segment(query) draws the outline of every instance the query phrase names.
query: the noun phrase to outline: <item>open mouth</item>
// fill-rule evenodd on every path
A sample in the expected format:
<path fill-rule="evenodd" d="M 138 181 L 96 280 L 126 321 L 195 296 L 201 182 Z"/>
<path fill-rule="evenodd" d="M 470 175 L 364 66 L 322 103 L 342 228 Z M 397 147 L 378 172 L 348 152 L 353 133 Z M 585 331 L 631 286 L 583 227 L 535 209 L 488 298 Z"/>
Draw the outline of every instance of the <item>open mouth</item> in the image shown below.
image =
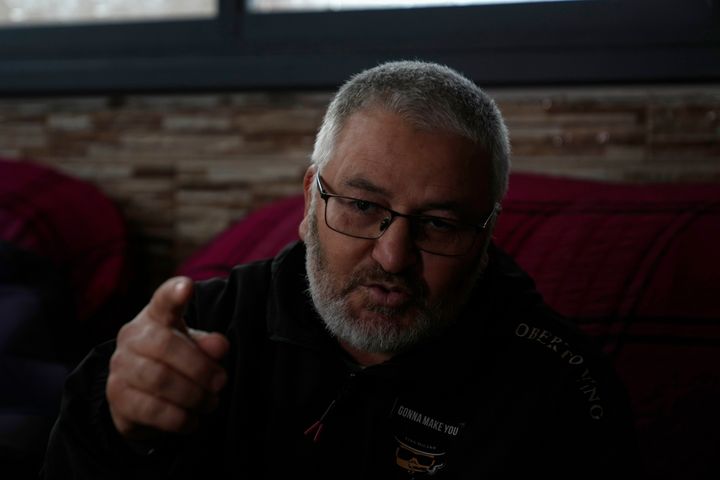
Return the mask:
<path fill-rule="evenodd" d="M 409 290 L 399 287 L 375 283 L 363 285 L 372 303 L 386 307 L 393 308 L 398 308 L 407 304 L 412 299 L 412 294 Z"/>

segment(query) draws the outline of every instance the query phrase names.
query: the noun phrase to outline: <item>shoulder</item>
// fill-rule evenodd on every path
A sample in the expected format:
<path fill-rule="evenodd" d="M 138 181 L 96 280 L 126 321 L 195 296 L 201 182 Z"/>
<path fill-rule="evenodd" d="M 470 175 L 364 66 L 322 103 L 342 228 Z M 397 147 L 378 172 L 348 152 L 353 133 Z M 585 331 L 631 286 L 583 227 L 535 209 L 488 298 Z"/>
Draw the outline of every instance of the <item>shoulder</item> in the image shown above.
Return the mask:
<path fill-rule="evenodd" d="M 538 391 L 542 391 L 563 408 L 575 411 L 578 416 L 592 422 L 627 414 L 628 404 L 624 387 L 617 376 L 611 359 L 602 351 L 601 346 L 595 339 L 587 335 L 571 320 L 562 316 L 547 306 L 535 288 L 533 281 L 508 255 L 495 248 L 492 253 L 486 285 L 490 293 L 486 296 L 488 309 L 491 313 L 489 332 L 496 344 L 495 354 L 499 362 L 504 362 L 520 376 L 537 385 Z"/>
<path fill-rule="evenodd" d="M 551 312 L 533 316 L 511 319 L 507 355 L 515 355 L 523 361 L 515 364 L 517 375 L 533 388 L 539 405 L 544 405 L 544 413 L 554 432 L 547 435 L 546 439 L 558 439 L 558 445 L 563 445 L 574 455 L 578 468 L 594 459 L 601 459 L 605 467 L 620 466 L 637 470 L 637 442 L 631 403 L 625 386 L 616 372 L 612 358 L 605 354 L 596 342 L 581 331 L 570 321 Z"/>

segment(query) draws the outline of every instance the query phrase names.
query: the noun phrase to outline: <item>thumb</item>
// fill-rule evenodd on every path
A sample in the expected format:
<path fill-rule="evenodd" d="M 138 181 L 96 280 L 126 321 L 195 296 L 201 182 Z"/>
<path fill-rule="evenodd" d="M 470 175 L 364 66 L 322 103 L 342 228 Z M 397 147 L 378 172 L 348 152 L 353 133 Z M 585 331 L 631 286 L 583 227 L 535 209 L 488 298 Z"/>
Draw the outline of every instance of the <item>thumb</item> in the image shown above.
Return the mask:
<path fill-rule="evenodd" d="M 163 283 L 155 292 L 147 308 L 147 312 L 150 319 L 164 325 L 176 328 L 185 333 L 187 332 L 187 328 L 183 319 L 183 314 L 192 294 L 193 286 L 192 280 L 187 277 L 174 277 Z"/>
<path fill-rule="evenodd" d="M 190 336 L 199 348 L 206 354 L 217 361 L 221 360 L 226 354 L 229 349 L 229 343 L 226 337 L 220 333 L 212 332 L 213 333 L 192 329 L 187 329 Z"/>

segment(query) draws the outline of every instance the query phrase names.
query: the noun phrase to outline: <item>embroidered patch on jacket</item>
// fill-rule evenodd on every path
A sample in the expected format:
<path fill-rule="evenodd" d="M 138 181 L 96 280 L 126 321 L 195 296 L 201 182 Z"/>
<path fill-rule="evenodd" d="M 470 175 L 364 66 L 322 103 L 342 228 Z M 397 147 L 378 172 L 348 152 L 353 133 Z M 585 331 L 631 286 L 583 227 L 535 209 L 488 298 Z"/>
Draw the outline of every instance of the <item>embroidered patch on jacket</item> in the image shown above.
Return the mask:
<path fill-rule="evenodd" d="M 432 476 L 447 468 L 448 453 L 452 445 L 457 439 L 464 426 L 464 422 L 450 421 L 406 402 L 400 399 L 396 399 L 391 414 L 396 444 L 394 455 L 397 466 L 413 474 L 427 475 Z"/>

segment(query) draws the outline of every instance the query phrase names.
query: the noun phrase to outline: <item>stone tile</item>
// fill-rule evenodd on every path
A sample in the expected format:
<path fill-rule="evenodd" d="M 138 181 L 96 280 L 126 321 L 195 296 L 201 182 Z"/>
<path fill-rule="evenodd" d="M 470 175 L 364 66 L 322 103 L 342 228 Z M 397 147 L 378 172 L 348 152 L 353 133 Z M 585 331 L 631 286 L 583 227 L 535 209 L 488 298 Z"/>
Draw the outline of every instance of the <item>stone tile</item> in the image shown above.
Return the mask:
<path fill-rule="evenodd" d="M 32 159 L 93 182 L 118 204 L 128 221 L 133 247 L 146 265 L 148 282 L 160 281 L 197 248 L 248 212 L 279 198 L 302 193 L 302 176 L 308 165 L 316 133 L 333 92 L 326 91 L 258 92 L 219 93 L 0 98 L 0 154 L 16 158 Z M 641 183 L 654 181 L 687 182 L 699 180 L 720 183 L 720 85 L 623 86 L 500 88 L 488 90 L 506 117 L 512 140 L 514 170 L 593 179 Z"/>

